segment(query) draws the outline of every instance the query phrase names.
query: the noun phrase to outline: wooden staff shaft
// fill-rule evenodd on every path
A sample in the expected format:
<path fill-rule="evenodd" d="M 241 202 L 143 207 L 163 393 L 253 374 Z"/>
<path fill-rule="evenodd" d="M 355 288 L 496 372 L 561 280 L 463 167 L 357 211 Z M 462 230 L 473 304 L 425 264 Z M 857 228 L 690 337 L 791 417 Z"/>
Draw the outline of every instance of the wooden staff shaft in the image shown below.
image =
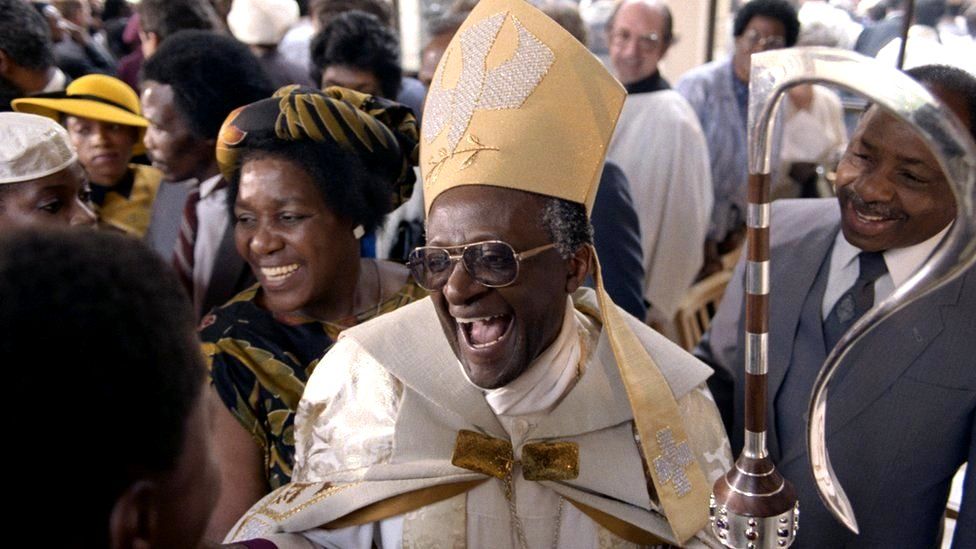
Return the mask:
<path fill-rule="evenodd" d="M 748 242 L 746 253 L 746 338 L 745 407 L 744 411 L 746 448 L 751 457 L 762 457 L 766 455 L 765 441 L 767 397 L 766 384 L 768 344 L 769 310 L 769 236 L 770 174 L 750 174 L 749 178 L 747 228 Z"/>

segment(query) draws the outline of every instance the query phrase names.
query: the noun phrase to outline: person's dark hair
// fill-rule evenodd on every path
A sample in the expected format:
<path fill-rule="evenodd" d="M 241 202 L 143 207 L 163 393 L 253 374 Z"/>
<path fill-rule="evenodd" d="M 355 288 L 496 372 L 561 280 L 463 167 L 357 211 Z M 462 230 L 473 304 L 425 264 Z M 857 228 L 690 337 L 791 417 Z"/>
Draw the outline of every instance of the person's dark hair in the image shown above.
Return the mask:
<path fill-rule="evenodd" d="M 29 415 L 39 434 L 20 441 L 29 444 L 31 454 L 45 461 L 69 453 L 71 459 L 61 459 L 57 476 L 10 474 L 10 489 L 40 507 L 47 504 L 52 493 L 67 493 L 70 512 L 59 519 L 71 546 L 108 547 L 110 513 L 117 499 L 133 482 L 174 470 L 183 451 L 186 423 L 201 393 L 206 375 L 194 329 L 194 318 L 184 291 L 166 263 L 138 240 L 111 232 L 48 230 L 39 232 L 15 232 L 0 237 L 0 353 L 6 365 L 9 410 Z"/>
<path fill-rule="evenodd" d="M 920 83 L 934 85 L 945 91 L 964 99 L 969 116 L 969 120 L 962 120 L 967 124 L 971 135 L 976 141 L 976 77 L 964 70 L 956 67 L 944 65 L 927 65 L 905 70 L 906 73 Z"/>
<path fill-rule="evenodd" d="M 210 3 L 206 0 L 142 0 L 138 5 L 137 11 L 140 17 L 140 25 L 143 32 L 148 33 L 155 33 L 158 37 L 160 44 L 164 43 L 168 37 L 180 31 L 191 29 L 206 30 L 215 30 L 220 28 L 216 13 Z"/>
<path fill-rule="evenodd" d="M 742 36 L 750 20 L 758 15 L 780 21 L 784 25 L 786 46 L 791 47 L 795 45 L 799 36 L 800 24 L 796 10 L 787 0 L 752 0 L 744 5 L 735 15 L 733 30 L 734 37 Z"/>
<path fill-rule="evenodd" d="M 674 39 L 673 30 L 673 17 L 669 6 L 663 2 L 659 2 L 659 6 L 663 13 L 663 32 L 662 43 L 665 45 L 671 45 Z M 608 32 L 612 31 L 613 27 L 613 23 L 618 12 L 622 5 L 627 2 L 622 1 L 616 3 L 605 26 Z"/>
<path fill-rule="evenodd" d="M 104 22 L 118 18 L 128 18 L 132 13 L 132 8 L 126 0 L 106 0 L 102 9 L 101 18 Z"/>
<path fill-rule="evenodd" d="M 464 22 L 469 13 L 446 13 L 428 22 L 428 34 L 430 38 L 443 35 L 448 35 L 453 36 Z"/>
<path fill-rule="evenodd" d="M 322 75 L 328 66 L 345 66 L 369 72 L 375 75 L 380 84 L 383 97 L 390 99 L 396 99 L 401 84 L 402 72 L 399 62 L 400 54 L 399 43 L 396 35 L 375 16 L 358 10 L 354 10 L 339 15 L 312 39 L 310 48 L 311 52 L 311 76 L 316 84 L 321 83 Z"/>
<path fill-rule="evenodd" d="M 549 0 L 539 5 L 540 10 L 552 19 L 581 43 L 586 47 L 588 44 L 588 35 L 586 26 L 581 17 L 579 12 L 578 5 L 568 0 Z"/>
<path fill-rule="evenodd" d="M 884 2 L 879 2 L 868 8 L 865 14 L 868 21 L 874 23 L 879 22 L 885 18 L 888 8 Z"/>
<path fill-rule="evenodd" d="M 172 35 L 178 40 L 168 40 L 143 64 L 141 81 L 152 81 L 172 86 L 177 107 L 189 122 L 192 131 L 198 138 L 211 139 L 216 137 L 225 118 L 235 108 L 269 97 L 275 90 L 257 59 L 246 46 L 231 38 L 211 31 L 189 30 Z"/>
<path fill-rule="evenodd" d="M 581 247 L 593 244 L 593 229 L 586 212 L 585 205 L 558 198 L 548 197 L 544 203 L 541 222 L 542 227 L 547 233 L 561 255 L 565 259 L 572 257 Z"/>
<path fill-rule="evenodd" d="M 390 28 L 394 27 L 393 20 L 393 13 L 389 2 L 385 0 L 310 0 L 309 6 L 310 16 L 315 22 L 318 29 L 325 29 L 337 16 L 350 11 L 361 11 L 376 16 L 382 24 Z"/>
<path fill-rule="evenodd" d="M 914 24 L 918 24 L 935 28 L 946 11 L 946 0 L 919 0 L 915 6 L 914 17 Z"/>
<path fill-rule="evenodd" d="M 0 48 L 11 61 L 24 68 L 36 70 L 47 69 L 55 64 L 48 23 L 44 18 L 30 3 L 23 0 L 0 0 Z"/>
<path fill-rule="evenodd" d="M 311 140 L 287 141 L 278 138 L 269 132 L 248 136 L 248 146 L 241 156 L 240 166 L 245 166 L 248 161 L 271 157 L 283 159 L 292 162 L 309 174 L 325 203 L 337 216 L 348 219 L 355 225 L 362 225 L 368 234 L 381 225 L 391 205 L 390 181 L 396 174 L 383 173 L 379 166 L 364 162 L 358 155 L 346 153 L 337 147 L 326 147 Z M 234 207 L 238 193 L 241 170 L 236 170 L 228 186 L 228 206 L 231 213 L 230 218 L 235 220 Z"/>

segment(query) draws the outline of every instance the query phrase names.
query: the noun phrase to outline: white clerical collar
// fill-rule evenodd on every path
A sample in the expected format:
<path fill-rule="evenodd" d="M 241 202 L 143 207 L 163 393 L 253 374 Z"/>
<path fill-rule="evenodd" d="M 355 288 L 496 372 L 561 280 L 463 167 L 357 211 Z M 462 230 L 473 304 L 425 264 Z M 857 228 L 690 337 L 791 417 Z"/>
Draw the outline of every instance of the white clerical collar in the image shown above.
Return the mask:
<path fill-rule="evenodd" d="M 218 172 L 218 174 L 211 177 L 205 180 L 199 184 L 200 196 L 201 199 L 205 199 L 215 190 L 217 186 L 220 182 L 222 176 Z"/>
<path fill-rule="evenodd" d="M 895 288 L 899 287 L 903 283 L 920 267 L 948 231 L 952 224 L 951 223 L 935 235 L 924 241 L 908 247 L 890 249 L 883 252 L 885 263 Z M 854 261 L 862 250 L 849 243 L 843 235 L 843 231 L 839 231 L 835 243 L 831 260 L 832 264 L 844 268 Z"/>
<path fill-rule="evenodd" d="M 579 373 L 577 369 L 581 357 L 580 328 L 571 298 L 567 296 L 566 306 L 562 326 L 559 334 L 553 343 L 531 363 L 524 373 L 506 386 L 496 389 L 484 391 L 487 403 L 497 415 L 520 416 L 550 411 L 575 384 Z M 462 370 L 467 380 L 467 375 L 462 366 Z"/>
<path fill-rule="evenodd" d="M 55 68 L 54 72 L 43 89 L 41 91 L 45 93 L 65 90 L 67 82 L 67 77 L 61 69 Z"/>

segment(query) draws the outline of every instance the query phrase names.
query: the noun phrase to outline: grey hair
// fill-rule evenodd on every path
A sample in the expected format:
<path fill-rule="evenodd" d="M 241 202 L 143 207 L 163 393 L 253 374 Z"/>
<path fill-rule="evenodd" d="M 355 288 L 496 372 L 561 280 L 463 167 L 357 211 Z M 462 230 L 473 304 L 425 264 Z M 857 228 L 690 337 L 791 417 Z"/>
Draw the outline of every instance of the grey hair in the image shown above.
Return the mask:
<path fill-rule="evenodd" d="M 556 244 L 556 248 L 564 259 L 570 259 L 581 247 L 593 244 L 593 229 L 591 225 L 584 205 L 559 198 L 546 198 L 543 206 L 541 224 L 542 228 L 546 231 L 552 242 Z"/>

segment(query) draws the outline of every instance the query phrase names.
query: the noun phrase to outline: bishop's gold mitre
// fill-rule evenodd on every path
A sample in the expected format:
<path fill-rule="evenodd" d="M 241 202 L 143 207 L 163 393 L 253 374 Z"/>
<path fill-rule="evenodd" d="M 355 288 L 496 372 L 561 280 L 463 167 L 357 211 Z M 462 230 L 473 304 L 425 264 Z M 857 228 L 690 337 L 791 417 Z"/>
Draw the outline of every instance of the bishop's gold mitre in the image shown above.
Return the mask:
<path fill-rule="evenodd" d="M 604 158 L 626 95 L 622 86 L 611 76 L 596 57 L 548 16 L 521 0 L 481 0 L 458 30 L 439 63 L 428 93 L 423 118 L 420 157 L 427 213 L 437 195 L 454 186 L 478 184 L 510 188 L 561 198 L 586 205 L 587 212 L 591 211 L 601 174 Z"/>

